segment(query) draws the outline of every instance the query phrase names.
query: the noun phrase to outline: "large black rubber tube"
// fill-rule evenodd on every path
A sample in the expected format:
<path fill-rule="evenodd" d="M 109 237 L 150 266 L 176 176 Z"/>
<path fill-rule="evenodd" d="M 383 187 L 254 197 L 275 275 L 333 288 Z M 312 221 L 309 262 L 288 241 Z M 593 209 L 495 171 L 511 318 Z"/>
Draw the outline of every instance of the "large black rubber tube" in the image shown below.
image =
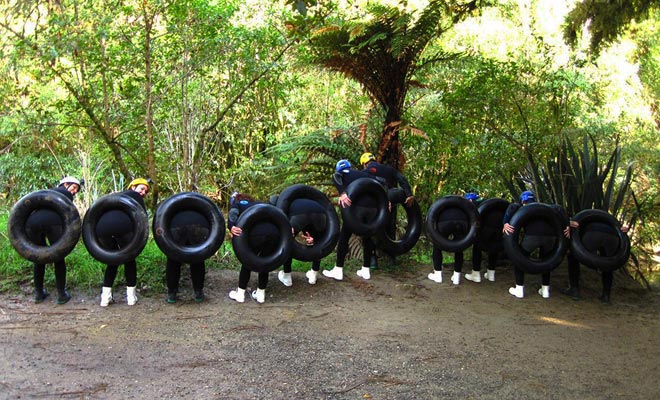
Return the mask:
<path fill-rule="evenodd" d="M 400 238 L 392 238 L 387 229 L 381 229 L 378 233 L 378 242 L 381 249 L 391 256 L 395 256 L 405 254 L 413 248 L 419 239 L 421 235 L 423 225 L 421 208 L 416 200 L 408 207 L 404 205 L 406 197 L 402 189 L 392 189 L 388 191 L 388 195 L 393 211 L 397 206 L 401 205 L 405 212 L 407 224 L 405 232 Z"/>
<path fill-rule="evenodd" d="M 82 233 L 83 241 L 90 255 L 98 261 L 111 265 L 118 265 L 134 259 L 139 255 L 146 245 L 149 234 L 148 216 L 140 204 L 135 200 L 128 196 L 114 193 L 99 198 L 88 210 L 83 221 Z M 129 244 L 121 249 L 108 249 L 101 245 L 96 235 L 96 227 L 99 220 L 104 213 L 115 210 L 123 211 L 131 220 L 133 235 Z"/>
<path fill-rule="evenodd" d="M 535 274 L 540 274 L 550 272 L 556 268 L 562 261 L 565 254 L 568 249 L 568 242 L 565 238 L 564 233 L 565 226 L 558 215 L 549 205 L 541 203 L 532 203 L 522 207 L 514 214 L 509 223 L 515 227 L 514 232 L 508 235 L 503 235 L 503 242 L 506 253 L 511 263 L 516 267 L 526 273 Z M 553 235 L 556 239 L 555 247 L 550 255 L 542 259 L 532 258 L 527 253 L 521 246 L 520 241 L 521 237 L 520 233 L 524 230 L 526 225 L 533 220 L 542 220 L 552 227 Z"/>
<path fill-rule="evenodd" d="M 503 222 L 502 223 L 504 215 L 510 203 L 506 200 L 499 198 L 491 198 L 484 201 L 478 206 L 478 210 L 481 220 L 481 231 L 477 238 L 478 243 L 480 248 L 489 253 L 498 253 L 504 250 L 502 234 Z M 498 226 L 490 226 L 486 227 L 485 222 L 489 220 L 498 220 L 499 222 Z M 486 230 L 492 230 L 496 232 L 488 237 L 484 237 L 483 235 Z"/>
<path fill-rule="evenodd" d="M 166 256 L 182 263 L 193 263 L 203 261 L 214 255 L 223 243 L 225 235 L 225 220 L 220 210 L 215 203 L 207 197 L 195 192 L 183 192 L 171 196 L 160 205 L 154 215 L 152 226 L 152 232 L 157 245 Z M 175 241 L 171 231 L 171 222 L 175 215 L 183 211 L 194 211 L 204 216 L 210 227 L 209 235 L 203 242 L 193 245 L 181 245 Z"/>
<path fill-rule="evenodd" d="M 386 191 L 376 180 L 369 178 L 360 178 L 348 184 L 350 185 L 346 188 L 346 193 L 352 202 L 352 205 L 341 209 L 342 218 L 343 222 L 353 234 L 360 236 L 372 236 L 385 227 L 389 214 L 388 208 L 389 202 Z M 361 221 L 356 212 L 356 205 L 359 201 L 360 197 L 369 195 L 375 198 L 377 202 L 377 216 L 371 221 L 367 222 Z"/>
<path fill-rule="evenodd" d="M 454 252 L 462 251 L 469 247 L 476 239 L 480 228 L 480 217 L 476 207 L 472 202 L 460 196 L 451 195 L 440 198 L 433 203 L 427 212 L 425 225 L 427 237 L 432 241 L 434 245 L 443 251 Z M 451 240 L 445 237 L 438 231 L 437 226 L 440 215 L 443 211 L 450 208 L 457 208 L 464 214 L 469 226 L 467 234 L 461 240 Z"/>
<path fill-rule="evenodd" d="M 236 222 L 236 226 L 240 227 L 243 231 L 241 235 L 232 237 L 232 245 L 237 258 L 245 267 L 255 272 L 270 272 L 276 269 L 284 263 L 291 255 L 293 238 L 290 224 L 288 218 L 281 209 L 269 204 L 258 204 L 250 207 L 241 214 Z M 258 249 L 252 249 L 249 242 L 250 230 L 259 223 L 271 223 L 277 227 L 279 234 L 279 239 L 276 246 L 276 250 L 269 254 L 263 255 L 256 254 Z"/>
<path fill-rule="evenodd" d="M 631 247 L 630 241 L 626 233 L 622 232 L 619 223 L 614 216 L 602 210 L 592 209 L 579 211 L 572 219 L 580 223 L 579 230 L 573 230 L 571 237 L 571 251 L 578 261 L 591 268 L 598 269 L 606 272 L 613 271 L 625 265 L 630 255 Z M 588 250 L 582 242 L 582 237 L 590 230 L 589 225 L 596 222 L 610 225 L 616 233 L 619 240 L 619 244 L 612 256 L 607 256 L 595 254 Z"/>
<path fill-rule="evenodd" d="M 46 264 L 64 259 L 75 247 L 80 237 L 81 231 L 81 221 L 79 213 L 74 204 L 63 194 L 54 190 L 40 190 L 26 195 L 19 199 L 10 212 L 8 223 L 8 232 L 11 245 L 21 256 L 30 261 L 42 264 Z M 33 243 L 29 238 L 26 231 L 26 222 L 31 213 L 41 209 L 48 209 L 56 212 L 63 222 L 63 234 L 61 238 L 49 246 L 43 246 Z"/>
<path fill-rule="evenodd" d="M 326 227 L 323 233 L 320 237 L 315 237 L 313 246 L 308 246 L 295 240 L 292 241 L 292 257 L 301 261 L 313 261 L 321 259 L 332 253 L 338 241 L 340 229 L 339 219 L 336 211 L 333 205 L 326 195 L 314 187 L 302 184 L 298 184 L 287 187 L 277 198 L 276 206 L 282 210 L 290 218 L 289 211 L 292 202 L 298 199 L 306 199 L 314 201 L 323 207 L 326 218 Z"/>

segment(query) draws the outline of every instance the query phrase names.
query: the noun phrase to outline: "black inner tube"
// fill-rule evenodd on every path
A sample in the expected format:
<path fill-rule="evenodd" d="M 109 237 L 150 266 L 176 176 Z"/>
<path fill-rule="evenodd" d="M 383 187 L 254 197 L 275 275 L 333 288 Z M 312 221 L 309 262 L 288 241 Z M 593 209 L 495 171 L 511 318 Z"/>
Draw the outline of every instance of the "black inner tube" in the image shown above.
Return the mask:
<path fill-rule="evenodd" d="M 522 207 L 514 214 L 509 223 L 515 227 L 514 232 L 508 235 L 503 236 L 504 240 L 503 242 L 506 253 L 511 263 L 516 267 L 526 273 L 535 274 L 540 274 L 550 272 L 556 268 L 561 262 L 568 248 L 568 241 L 565 240 L 564 233 L 565 226 L 557 214 L 551 207 L 546 204 L 538 203 L 532 203 Z M 542 258 L 533 257 L 524 250 L 521 245 L 521 239 L 523 238 L 525 227 L 529 222 L 541 220 L 552 227 L 555 242 L 552 251 L 546 256 Z"/>
<path fill-rule="evenodd" d="M 313 261 L 321 259 L 332 253 L 338 241 L 340 228 L 339 219 L 336 211 L 333 205 L 327 196 L 314 187 L 302 184 L 296 184 L 285 189 L 277 198 L 276 204 L 290 219 L 289 210 L 292 203 L 298 199 L 307 199 L 315 201 L 323 208 L 326 219 L 326 226 L 321 236 L 315 238 L 313 246 L 308 246 L 295 240 L 292 241 L 292 257 L 301 261 Z"/>
<path fill-rule="evenodd" d="M 232 245 L 236 256 L 243 266 L 255 272 L 271 272 L 283 264 L 291 255 L 293 238 L 288 217 L 277 207 L 267 204 L 258 204 L 248 208 L 238 218 L 236 225 L 242 229 L 243 233 L 232 238 Z M 273 225 L 276 231 L 276 235 L 270 237 L 265 247 L 273 247 L 269 251 L 263 252 L 252 244 L 256 231 L 264 229 L 264 225 Z"/>
<path fill-rule="evenodd" d="M 149 234 L 148 216 L 140 204 L 130 196 L 114 193 L 99 198 L 88 210 L 83 221 L 82 235 L 85 246 L 92 257 L 101 262 L 110 265 L 118 265 L 133 260 L 139 255 L 146 245 Z M 131 234 L 126 245 L 119 249 L 109 248 L 101 243 L 96 233 L 96 227 L 102 215 L 115 210 L 121 211 L 131 219 Z"/>
<path fill-rule="evenodd" d="M 580 223 L 578 230 L 573 230 L 571 237 L 571 252 L 578 261 L 591 268 L 597 269 L 607 272 L 613 271 L 625 265 L 630 255 L 631 247 L 628 235 L 621 231 L 619 223 L 614 216 L 602 210 L 592 209 L 579 211 L 572 219 Z M 582 239 L 590 233 L 591 229 L 603 224 L 611 227 L 611 236 L 616 237 L 616 246 L 609 243 L 604 243 L 593 251 L 588 249 Z"/>
<path fill-rule="evenodd" d="M 388 209 L 389 202 L 386 191 L 376 180 L 369 178 L 359 178 L 349 184 L 346 190 L 346 194 L 352 201 L 352 205 L 341 209 L 342 217 L 343 222 L 353 234 L 360 236 L 369 237 L 375 234 L 386 225 L 389 214 Z M 376 200 L 377 204 L 375 217 L 369 221 L 364 221 L 360 218 L 357 204 L 362 196 L 371 196 Z"/>
<path fill-rule="evenodd" d="M 510 203 L 504 199 L 498 198 L 491 198 L 483 201 L 478 207 L 478 211 L 481 219 L 481 229 L 477 238 L 477 242 L 480 248 L 489 253 L 499 253 L 504 251 L 502 232 L 503 226 L 503 218 L 507 208 Z M 488 223 L 497 221 L 497 224 Z"/>
<path fill-rule="evenodd" d="M 40 190 L 26 195 L 19 199 L 12 209 L 8 221 L 10 243 L 20 256 L 30 261 L 43 264 L 50 263 L 64 259 L 75 247 L 80 237 L 81 231 L 81 221 L 79 213 L 74 204 L 63 194 L 55 190 Z M 58 240 L 45 246 L 35 243 L 30 238 L 26 229 L 26 223 L 31 214 L 39 210 L 51 210 L 57 214 L 62 222 L 62 234 Z"/>
<path fill-rule="evenodd" d="M 390 233 L 390 229 L 381 229 L 378 233 L 378 241 L 379 247 L 389 255 L 394 256 L 405 254 L 413 248 L 421 236 L 422 228 L 422 214 L 420 206 L 415 199 L 409 207 L 405 205 L 406 194 L 400 189 L 389 189 L 388 195 L 392 208 L 391 215 L 397 216 L 400 208 L 404 210 L 406 219 L 405 230 L 401 236 L 397 236 L 400 227 L 394 220 L 395 225 L 393 228 L 395 237 Z"/>
<path fill-rule="evenodd" d="M 480 228 L 480 217 L 474 204 L 468 200 L 460 196 L 449 195 L 437 200 L 432 204 L 427 213 L 425 226 L 427 235 L 434 245 L 443 251 L 454 252 L 462 251 L 469 247 L 476 239 Z M 468 226 L 467 233 L 462 238 L 449 238 L 444 236 L 438 229 L 438 222 L 444 222 L 440 220 L 442 212 L 452 208 L 455 208 L 464 215 L 464 219 Z"/>
<path fill-rule="evenodd" d="M 156 211 L 153 219 L 152 230 L 156 244 L 166 256 L 182 263 L 193 263 L 203 261 L 214 255 L 223 243 L 225 235 L 225 220 L 219 208 L 207 197 L 195 192 L 184 192 L 172 196 L 163 202 Z M 185 211 L 195 211 L 204 217 L 209 227 L 208 234 L 204 240 L 196 243 L 178 243 L 173 234 L 171 224 L 174 217 L 179 213 Z"/>

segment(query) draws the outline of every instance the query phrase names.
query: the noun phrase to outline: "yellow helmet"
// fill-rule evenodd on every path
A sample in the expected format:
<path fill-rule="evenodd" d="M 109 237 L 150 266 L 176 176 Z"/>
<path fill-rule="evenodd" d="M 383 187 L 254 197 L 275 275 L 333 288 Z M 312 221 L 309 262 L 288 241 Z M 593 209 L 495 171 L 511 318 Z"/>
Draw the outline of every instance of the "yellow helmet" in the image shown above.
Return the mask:
<path fill-rule="evenodd" d="M 360 158 L 360 161 L 361 165 L 364 165 L 370 161 L 375 160 L 375 158 L 373 154 L 369 152 L 364 152 Z"/>
<path fill-rule="evenodd" d="M 141 178 L 135 178 L 129 183 L 128 188 L 139 185 L 144 185 L 148 188 L 146 189 L 150 189 L 150 183 L 147 179 Z"/>

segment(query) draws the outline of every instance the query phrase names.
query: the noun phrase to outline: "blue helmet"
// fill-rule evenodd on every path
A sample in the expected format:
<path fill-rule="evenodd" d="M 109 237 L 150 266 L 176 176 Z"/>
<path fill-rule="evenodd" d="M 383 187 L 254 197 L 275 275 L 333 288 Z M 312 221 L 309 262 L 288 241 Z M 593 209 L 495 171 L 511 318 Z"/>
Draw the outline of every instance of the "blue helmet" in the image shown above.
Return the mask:
<path fill-rule="evenodd" d="M 472 201 L 476 201 L 479 197 L 479 195 L 475 192 L 469 192 L 464 195 L 465 200 L 466 199 Z"/>
<path fill-rule="evenodd" d="M 349 161 L 344 159 L 340 160 L 336 163 L 336 171 L 339 172 L 344 172 L 350 169 L 351 167 L 351 165 Z"/>
<path fill-rule="evenodd" d="M 520 200 L 520 202 L 528 202 L 526 203 L 532 202 L 536 202 L 536 198 L 534 193 L 531 191 L 525 191 L 521 193 L 519 198 Z"/>

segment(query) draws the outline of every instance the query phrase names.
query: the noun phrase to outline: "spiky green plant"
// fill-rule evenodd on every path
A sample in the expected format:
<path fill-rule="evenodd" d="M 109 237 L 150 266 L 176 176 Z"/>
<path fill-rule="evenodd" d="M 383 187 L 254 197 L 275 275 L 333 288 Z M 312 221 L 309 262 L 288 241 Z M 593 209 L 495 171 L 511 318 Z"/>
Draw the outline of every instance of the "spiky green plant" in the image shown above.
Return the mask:
<path fill-rule="evenodd" d="M 571 216 L 584 209 L 600 209 L 608 212 L 632 226 L 639 216 L 636 200 L 630 188 L 633 172 L 633 163 L 626 166 L 624 171 L 620 171 L 621 149 L 617 143 L 604 164 L 600 160 L 597 146 L 593 137 L 584 135 L 581 146 L 574 145 L 568 137 L 564 136 L 558 149 L 556 156 L 541 163 L 530 157 L 527 169 L 510 186 L 514 199 L 521 190 L 531 187 L 541 201 L 562 205 Z"/>

